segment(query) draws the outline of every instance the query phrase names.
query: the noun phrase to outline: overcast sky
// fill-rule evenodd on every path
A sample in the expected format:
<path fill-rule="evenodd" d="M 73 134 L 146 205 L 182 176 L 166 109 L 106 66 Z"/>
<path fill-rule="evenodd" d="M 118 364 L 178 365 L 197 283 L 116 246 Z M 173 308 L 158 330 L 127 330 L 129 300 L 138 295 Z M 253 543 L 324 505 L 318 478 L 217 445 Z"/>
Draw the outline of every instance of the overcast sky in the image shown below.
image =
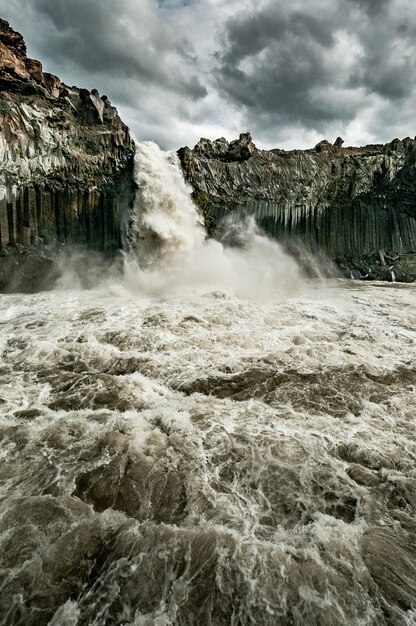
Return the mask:
<path fill-rule="evenodd" d="M 384 141 L 416 135 L 416 0 L 0 0 L 0 15 L 25 36 L 29 55 L 40 60 L 45 70 L 58 75 L 65 82 L 107 94 L 138 139 L 153 139 L 166 148 L 193 145 L 200 137 L 233 139 L 242 131 L 250 130 L 258 147 L 311 147 L 324 137 L 332 141 L 340 134 L 349 146 Z"/>

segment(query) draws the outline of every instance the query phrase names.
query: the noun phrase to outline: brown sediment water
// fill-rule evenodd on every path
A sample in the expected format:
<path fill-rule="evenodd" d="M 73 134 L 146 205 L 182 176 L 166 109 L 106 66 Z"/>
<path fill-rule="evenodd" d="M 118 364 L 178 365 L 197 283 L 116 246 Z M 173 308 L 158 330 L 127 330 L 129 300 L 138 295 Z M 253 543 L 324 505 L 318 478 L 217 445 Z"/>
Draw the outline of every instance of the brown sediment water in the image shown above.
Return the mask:
<path fill-rule="evenodd" d="M 160 299 L 140 298 L 119 286 L 91 291 L 62 291 L 49 294 L 2 296 L 0 304 L 1 395 L 1 573 L 0 612 L 2 624 L 300 624 L 413 624 L 416 579 L 415 370 L 414 286 L 395 287 L 334 281 L 283 300 L 258 303 L 222 291 Z"/>
<path fill-rule="evenodd" d="M 186 190 L 173 171 L 168 190 L 160 174 L 176 162 L 150 145 L 139 153 L 142 171 L 155 171 L 149 199 L 144 176 L 131 235 L 145 244 L 157 239 L 162 262 L 141 263 L 131 252 L 126 260 L 124 277 L 110 277 L 91 291 L 76 288 L 70 270 L 54 293 L 0 295 L 0 624 L 28 626 L 203 626 L 416 625 L 416 532 L 415 357 L 416 349 L 415 286 L 338 280 L 307 282 L 295 262 L 251 225 L 236 249 L 203 239 L 193 206 L 181 217 Z M 146 218 L 150 206 L 158 213 L 157 219 Z"/>

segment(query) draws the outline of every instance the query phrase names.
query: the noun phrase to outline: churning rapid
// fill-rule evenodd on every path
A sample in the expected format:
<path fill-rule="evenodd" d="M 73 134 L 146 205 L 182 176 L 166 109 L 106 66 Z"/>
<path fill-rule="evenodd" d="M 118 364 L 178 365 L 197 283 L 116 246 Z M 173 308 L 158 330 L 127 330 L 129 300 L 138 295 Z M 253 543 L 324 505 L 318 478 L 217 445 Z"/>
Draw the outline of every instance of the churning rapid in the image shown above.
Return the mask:
<path fill-rule="evenodd" d="M 152 143 L 138 144 L 137 177 L 139 189 L 124 280 L 109 279 L 91 291 L 66 288 L 34 295 L 4 295 L 0 297 L 1 516 L 0 521 L 1 571 L 0 624 L 28 626 L 101 626 L 408 625 L 416 624 L 415 286 L 335 280 L 307 284 L 296 265 L 278 246 L 251 229 L 241 234 L 239 246 L 232 248 L 207 240 L 174 156 L 161 153 Z"/>

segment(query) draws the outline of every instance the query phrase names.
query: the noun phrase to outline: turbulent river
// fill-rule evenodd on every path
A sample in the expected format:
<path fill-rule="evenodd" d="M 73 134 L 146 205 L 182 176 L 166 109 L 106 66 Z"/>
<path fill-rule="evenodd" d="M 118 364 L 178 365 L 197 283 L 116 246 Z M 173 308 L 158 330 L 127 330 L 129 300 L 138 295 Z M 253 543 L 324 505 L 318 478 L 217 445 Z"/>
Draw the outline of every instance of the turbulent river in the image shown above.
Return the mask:
<path fill-rule="evenodd" d="M 416 517 L 415 286 L 338 280 L 305 281 L 296 265 L 278 246 L 248 227 L 234 249 L 204 240 L 203 229 L 174 159 L 158 152 L 150 143 L 138 149 L 139 206 L 131 227 L 131 248 L 122 277 L 107 277 L 93 289 L 77 287 L 70 272 L 53 293 L 0 296 L 0 414 L 1 420 L 0 623 L 7 625 L 96 626 L 395 625 L 416 625 Z"/>

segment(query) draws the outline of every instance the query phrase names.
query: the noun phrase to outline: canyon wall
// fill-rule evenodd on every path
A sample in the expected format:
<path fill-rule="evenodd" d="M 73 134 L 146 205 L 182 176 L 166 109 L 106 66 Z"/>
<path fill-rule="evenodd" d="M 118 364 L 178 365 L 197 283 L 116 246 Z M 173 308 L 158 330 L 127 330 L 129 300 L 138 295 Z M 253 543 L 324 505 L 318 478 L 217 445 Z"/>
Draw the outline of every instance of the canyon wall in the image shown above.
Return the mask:
<path fill-rule="evenodd" d="M 28 58 L 23 37 L 12 29 L 6 21 L 0 19 L 0 290 L 34 290 L 45 287 L 48 281 L 42 279 L 51 271 L 54 278 L 58 272 L 50 260 L 63 244 L 102 252 L 108 257 L 123 246 L 135 193 L 133 173 L 134 145 L 128 130 L 107 98 L 97 92 L 66 85 L 55 76 L 44 72 L 39 62 Z M 252 215 L 268 234 L 288 244 L 325 254 L 345 271 L 380 278 L 406 280 L 416 280 L 416 141 L 409 138 L 360 148 L 344 148 L 340 137 L 333 145 L 324 140 L 311 150 L 260 150 L 254 144 L 249 133 L 244 133 L 235 141 L 201 139 L 193 149 L 182 148 L 178 151 L 185 177 L 192 187 L 194 198 L 202 211 L 210 234 L 218 232 L 225 217 L 235 220 Z"/>
<path fill-rule="evenodd" d="M 100 96 L 96 90 L 90 91 L 67 86 L 55 76 L 43 72 L 40 62 L 28 58 L 23 37 L 12 29 L 6 21 L 0 19 L 0 260 L 8 264 L 5 273 L 9 272 L 11 254 L 15 266 L 23 247 L 31 250 L 54 246 L 64 243 L 101 251 L 112 252 L 120 248 L 134 194 L 132 171 L 134 146 L 127 127 L 122 121 L 106 96 Z M 2 280 L 0 262 L 0 290 Z"/>
<path fill-rule="evenodd" d="M 211 232 L 215 231 L 224 218 L 238 219 L 252 214 L 260 226 L 270 235 L 280 240 L 301 245 L 314 252 L 324 252 L 342 267 L 368 271 L 368 265 L 399 264 L 402 269 L 416 251 L 416 141 L 408 138 L 401 141 L 397 139 L 386 145 L 373 145 L 360 148 L 343 148 L 340 137 L 333 145 L 324 140 L 311 150 L 260 150 L 256 148 L 249 133 L 242 133 L 237 141 L 229 143 L 223 138 L 212 142 L 203 138 L 192 150 L 186 147 L 178 150 L 186 180 L 193 186 L 195 199 L 204 213 Z"/>

